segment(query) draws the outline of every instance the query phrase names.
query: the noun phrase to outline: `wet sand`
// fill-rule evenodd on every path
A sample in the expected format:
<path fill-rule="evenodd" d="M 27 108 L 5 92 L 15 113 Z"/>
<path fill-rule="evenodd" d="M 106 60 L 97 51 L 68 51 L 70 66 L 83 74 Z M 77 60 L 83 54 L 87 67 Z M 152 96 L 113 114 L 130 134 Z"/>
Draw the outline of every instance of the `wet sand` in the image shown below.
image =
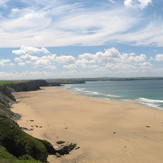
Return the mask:
<path fill-rule="evenodd" d="M 68 155 L 63 156 L 59 158 L 55 156 L 49 156 L 48 161 L 51 163 L 162 163 L 163 159 L 163 111 L 157 110 L 134 104 L 125 102 L 116 102 L 86 97 L 75 95 L 73 91 L 69 91 L 58 87 L 42 87 L 42 90 L 36 91 L 15 93 L 18 103 L 13 105 L 13 111 L 22 115 L 21 119 L 16 122 L 21 126 L 27 128 L 26 132 L 35 137 L 48 140 L 55 146 L 57 141 L 62 140 L 68 142 L 77 143 L 78 149 L 74 150 Z"/>

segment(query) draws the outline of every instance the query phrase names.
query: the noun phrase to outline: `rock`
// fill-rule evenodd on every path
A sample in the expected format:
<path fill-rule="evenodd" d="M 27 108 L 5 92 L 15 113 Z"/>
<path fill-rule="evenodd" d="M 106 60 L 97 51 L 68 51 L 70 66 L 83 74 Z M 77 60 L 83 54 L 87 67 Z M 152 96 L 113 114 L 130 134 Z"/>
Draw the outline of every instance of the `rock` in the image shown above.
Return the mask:
<path fill-rule="evenodd" d="M 74 144 L 72 143 L 70 143 L 70 144 L 62 146 L 58 147 L 60 148 L 55 149 L 57 154 L 58 152 L 60 155 L 69 154 L 69 152 L 75 148 L 76 146 L 75 142 Z"/>
<path fill-rule="evenodd" d="M 75 150 L 80 149 L 80 147 L 76 147 Z"/>
<path fill-rule="evenodd" d="M 56 153 L 57 158 L 58 157 L 60 157 L 62 156 L 58 153 Z"/>
<path fill-rule="evenodd" d="M 66 142 L 64 141 L 58 141 L 55 143 L 60 144 L 62 144 Z"/>

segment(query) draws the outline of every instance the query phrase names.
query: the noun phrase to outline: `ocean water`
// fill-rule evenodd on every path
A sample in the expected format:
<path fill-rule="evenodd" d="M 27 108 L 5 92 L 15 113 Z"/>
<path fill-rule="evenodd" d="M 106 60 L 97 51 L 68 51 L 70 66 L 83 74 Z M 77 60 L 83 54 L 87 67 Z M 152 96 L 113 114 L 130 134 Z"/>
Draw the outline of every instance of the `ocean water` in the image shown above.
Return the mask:
<path fill-rule="evenodd" d="M 91 82 L 87 82 L 84 84 L 68 84 L 63 87 L 67 89 L 75 90 L 76 94 L 82 95 L 83 96 L 87 96 L 96 98 L 100 98 L 108 100 L 119 101 L 125 101 L 137 103 L 147 105 L 147 106 L 163 110 L 163 80 L 134 80 L 130 81 L 105 81 Z"/>

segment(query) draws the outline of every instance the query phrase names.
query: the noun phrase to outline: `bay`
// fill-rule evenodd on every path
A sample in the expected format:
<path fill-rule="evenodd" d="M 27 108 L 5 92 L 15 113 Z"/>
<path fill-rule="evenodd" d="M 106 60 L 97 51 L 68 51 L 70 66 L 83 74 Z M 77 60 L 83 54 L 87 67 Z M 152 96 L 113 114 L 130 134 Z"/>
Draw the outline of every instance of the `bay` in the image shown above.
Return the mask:
<path fill-rule="evenodd" d="M 64 85 L 65 89 L 70 89 L 75 90 L 76 94 L 78 94 L 84 96 L 92 97 L 96 98 L 100 98 L 108 100 L 119 101 L 125 101 L 143 104 L 148 106 L 151 107 L 161 109 L 163 110 L 163 80 L 133 80 L 129 81 L 105 81 L 87 82 L 84 84 L 70 84 Z"/>

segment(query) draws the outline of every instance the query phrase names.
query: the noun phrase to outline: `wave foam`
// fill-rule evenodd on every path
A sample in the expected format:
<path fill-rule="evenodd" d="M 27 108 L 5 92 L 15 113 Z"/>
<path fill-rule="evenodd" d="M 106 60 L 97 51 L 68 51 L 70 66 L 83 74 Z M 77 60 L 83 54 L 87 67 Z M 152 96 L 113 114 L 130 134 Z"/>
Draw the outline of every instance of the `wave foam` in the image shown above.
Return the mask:
<path fill-rule="evenodd" d="M 154 103 L 163 103 L 163 100 L 156 100 L 144 98 L 139 98 L 138 100 L 143 102 Z"/>
<path fill-rule="evenodd" d="M 100 93 L 92 91 L 84 91 L 84 93 L 92 95 L 100 95 Z"/>
<path fill-rule="evenodd" d="M 108 95 L 105 96 L 112 97 L 118 97 L 116 98 L 120 97 L 120 96 L 108 94 Z"/>
<path fill-rule="evenodd" d="M 138 102 L 142 104 L 147 105 L 147 106 L 159 109 L 163 109 L 163 108 L 159 107 L 161 106 L 159 105 L 163 103 L 163 100 L 157 100 L 144 98 L 141 98 L 137 99 Z"/>

